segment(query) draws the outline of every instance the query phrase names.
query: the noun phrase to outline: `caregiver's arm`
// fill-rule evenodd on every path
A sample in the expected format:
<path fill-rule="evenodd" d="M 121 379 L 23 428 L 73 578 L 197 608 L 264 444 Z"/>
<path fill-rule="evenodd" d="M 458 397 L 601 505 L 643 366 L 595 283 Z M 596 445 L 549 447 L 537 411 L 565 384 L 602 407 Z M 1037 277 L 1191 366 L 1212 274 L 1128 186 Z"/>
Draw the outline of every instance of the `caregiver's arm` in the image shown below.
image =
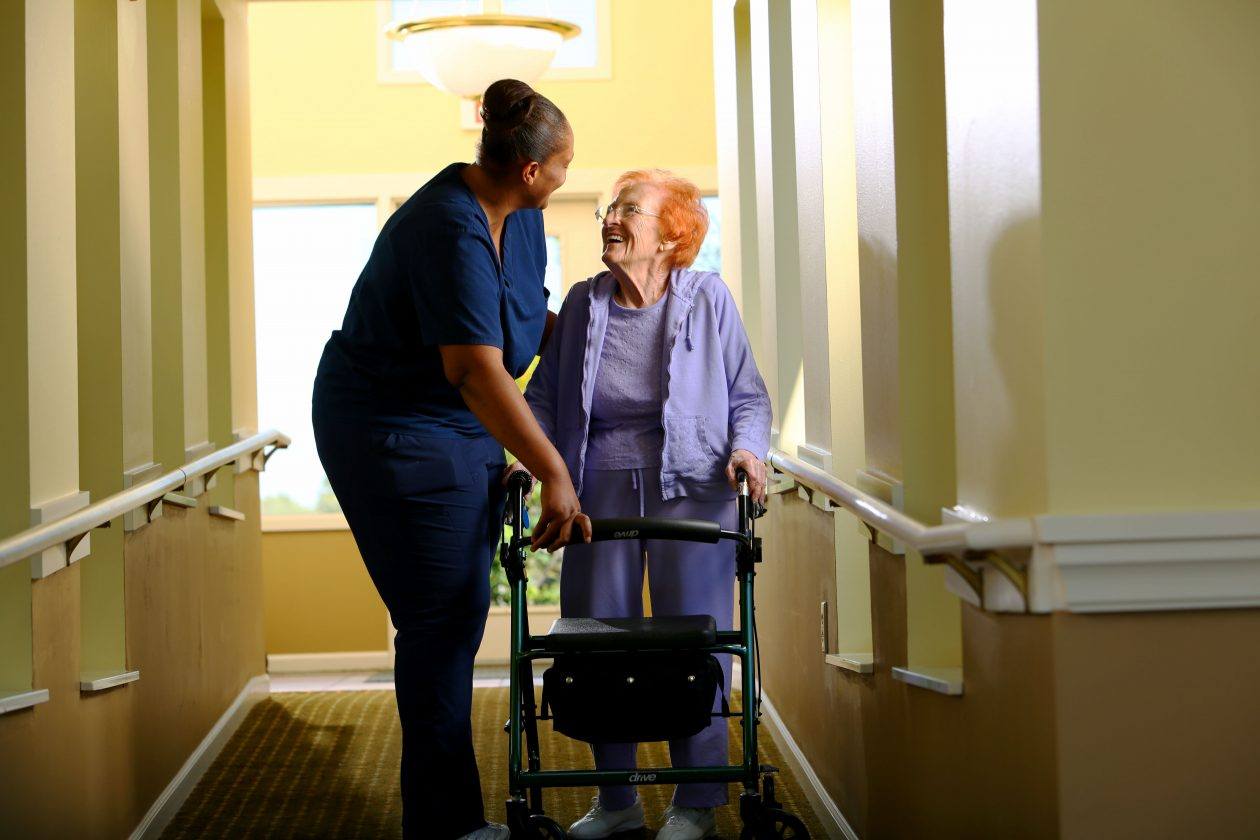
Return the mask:
<path fill-rule="evenodd" d="M 551 550 L 575 541 L 588 542 L 592 533 L 589 519 L 581 514 L 579 502 L 564 462 L 539 425 L 516 384 L 504 367 L 501 349 L 490 345 L 440 345 L 445 377 L 460 393 L 468 407 L 492 435 L 518 458 L 532 474 L 543 482 L 541 517 L 534 530 L 533 547 Z"/>

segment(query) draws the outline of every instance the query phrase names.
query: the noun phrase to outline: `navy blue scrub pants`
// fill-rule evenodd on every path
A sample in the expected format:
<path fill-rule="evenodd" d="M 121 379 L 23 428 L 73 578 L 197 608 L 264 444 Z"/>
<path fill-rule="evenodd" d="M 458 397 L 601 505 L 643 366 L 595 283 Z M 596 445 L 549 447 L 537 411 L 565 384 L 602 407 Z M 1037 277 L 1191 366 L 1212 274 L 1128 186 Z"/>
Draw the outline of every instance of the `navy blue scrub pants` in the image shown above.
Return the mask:
<path fill-rule="evenodd" d="M 489 605 L 489 564 L 502 531 L 504 454 L 495 438 L 441 438 L 372 430 L 370 423 L 322 417 L 317 409 L 314 421 L 317 450 L 368 570 L 396 626 L 395 685 L 403 736 L 401 779 L 404 838 L 456 838 L 486 825 L 471 730 L 473 660 L 482 638 Z"/>

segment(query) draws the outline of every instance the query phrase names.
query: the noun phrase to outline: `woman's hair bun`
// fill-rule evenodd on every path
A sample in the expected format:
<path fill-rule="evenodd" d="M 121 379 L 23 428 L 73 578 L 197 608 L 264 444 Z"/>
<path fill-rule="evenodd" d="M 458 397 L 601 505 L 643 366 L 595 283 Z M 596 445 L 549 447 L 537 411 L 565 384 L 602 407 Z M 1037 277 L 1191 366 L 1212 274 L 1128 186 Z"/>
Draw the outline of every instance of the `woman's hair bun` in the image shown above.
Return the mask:
<path fill-rule="evenodd" d="M 572 131 L 565 116 L 553 102 L 526 83 L 515 79 L 502 79 L 491 84 L 483 94 L 480 115 L 483 122 L 481 140 L 478 146 L 477 163 L 497 173 L 505 173 L 522 160 L 543 162 L 567 143 Z"/>
<path fill-rule="evenodd" d="M 491 84 L 483 94 L 480 115 L 483 122 L 511 125 L 516 125 L 528 119 L 538 95 L 529 84 L 515 79 L 502 79 Z"/>

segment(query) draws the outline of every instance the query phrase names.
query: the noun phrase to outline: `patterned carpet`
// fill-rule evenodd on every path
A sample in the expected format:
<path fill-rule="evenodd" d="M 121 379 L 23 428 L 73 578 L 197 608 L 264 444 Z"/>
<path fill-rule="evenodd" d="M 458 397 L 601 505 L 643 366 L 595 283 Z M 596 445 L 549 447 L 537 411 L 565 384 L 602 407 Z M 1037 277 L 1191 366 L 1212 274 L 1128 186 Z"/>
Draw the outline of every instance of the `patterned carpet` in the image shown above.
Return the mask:
<path fill-rule="evenodd" d="M 383 838 L 400 836 L 401 803 L 398 797 L 398 767 L 402 745 L 392 690 L 276 694 L 256 706 L 195 789 L 163 835 L 167 838 Z M 474 691 L 475 738 L 488 819 L 504 821 L 507 739 L 501 727 L 507 715 L 507 688 L 479 688 Z M 785 808 L 803 819 L 816 839 L 825 836 L 804 795 L 762 727 L 762 761 L 781 768 L 777 795 Z M 544 769 L 592 766 L 588 746 L 553 733 L 545 722 L 540 731 Z M 555 789 L 544 794 L 548 814 L 565 826 L 585 813 L 595 789 Z M 658 828 L 672 789 L 666 786 L 641 786 L 650 830 Z M 735 805 L 719 809 L 718 829 L 722 838 L 738 838 L 740 826 Z M 640 766 L 668 764 L 666 744 L 654 743 L 640 746 Z M 733 761 L 739 761 L 738 720 L 731 719 Z M 621 836 L 652 838 L 652 831 Z M 737 802 L 738 787 L 731 785 L 731 803 Z"/>

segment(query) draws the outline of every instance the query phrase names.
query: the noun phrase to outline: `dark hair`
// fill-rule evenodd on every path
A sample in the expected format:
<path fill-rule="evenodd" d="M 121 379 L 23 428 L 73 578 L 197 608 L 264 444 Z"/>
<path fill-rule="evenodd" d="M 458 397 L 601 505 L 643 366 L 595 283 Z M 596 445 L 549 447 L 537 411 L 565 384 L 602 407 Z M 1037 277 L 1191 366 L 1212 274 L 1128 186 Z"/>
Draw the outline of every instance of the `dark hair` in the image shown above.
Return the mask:
<path fill-rule="evenodd" d="M 502 79 L 491 84 L 483 95 L 480 115 L 484 123 L 477 153 L 478 164 L 492 171 L 503 172 L 519 161 L 544 162 L 561 147 L 570 129 L 567 119 L 557 106 L 526 83 L 512 79 Z"/>

